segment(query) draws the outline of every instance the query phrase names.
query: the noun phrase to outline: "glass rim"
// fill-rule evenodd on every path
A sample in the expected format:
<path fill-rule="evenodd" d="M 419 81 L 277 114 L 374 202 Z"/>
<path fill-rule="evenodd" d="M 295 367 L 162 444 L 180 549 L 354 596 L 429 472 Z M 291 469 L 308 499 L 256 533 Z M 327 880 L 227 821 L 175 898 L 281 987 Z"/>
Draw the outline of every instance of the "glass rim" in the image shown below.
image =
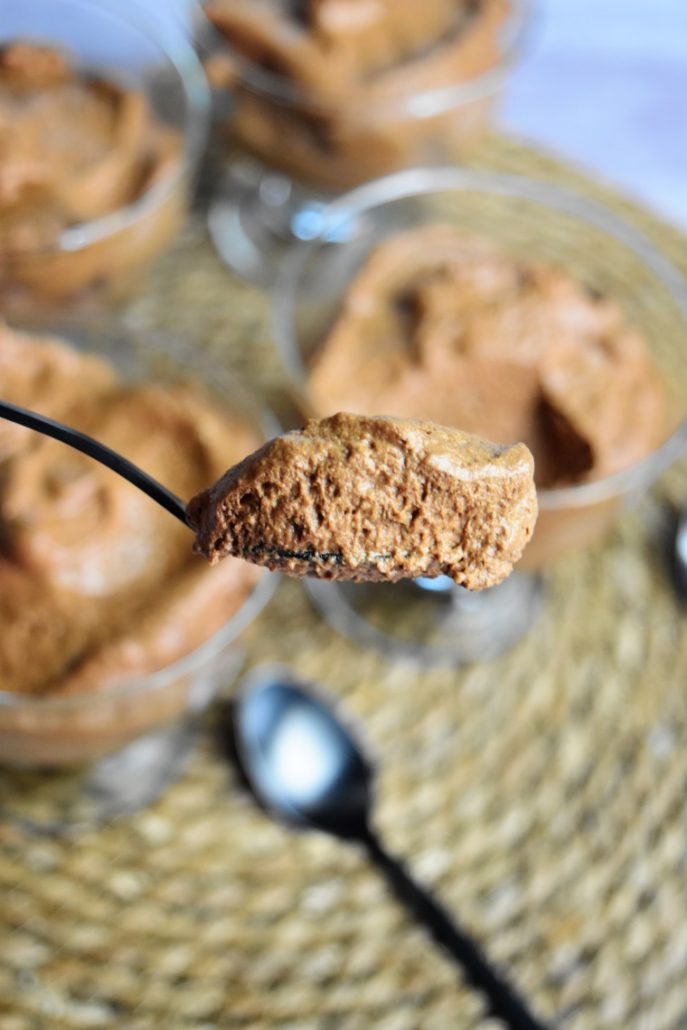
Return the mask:
<path fill-rule="evenodd" d="M 40 712 L 45 715 L 80 710 L 97 710 L 99 705 L 161 690 L 178 678 L 193 672 L 218 655 L 257 617 L 272 597 L 280 578 L 279 574 L 260 569 L 259 578 L 234 614 L 214 633 L 190 652 L 152 672 L 134 677 L 101 689 L 68 696 L 30 695 L 0 690 L 0 713 L 10 711 Z M 187 366 L 201 382 L 226 390 L 240 411 L 247 411 L 249 404 L 239 398 L 239 388 L 243 387 L 242 381 L 222 365 L 212 369 L 212 378 L 206 378 L 203 374 L 207 358 L 185 341 L 164 333 L 165 344 L 173 344 L 172 356 L 194 361 Z M 282 430 L 272 410 L 251 395 L 251 402 L 254 406 L 253 422 L 266 441 Z M 73 320 L 51 329 L 41 326 L 40 332 L 64 338 L 69 342 L 69 333 L 97 323 L 87 320 Z M 112 328 L 119 335 L 131 335 L 122 324 Z M 145 332 L 145 340 L 151 340 L 163 334 L 154 332 Z M 27 327 L 22 326 L 20 331 L 25 332 Z M 86 347 L 85 353 L 93 353 Z"/>
<path fill-rule="evenodd" d="M 296 393 L 307 400 L 307 371 L 302 359 L 292 312 L 299 289 L 299 281 L 310 255 L 322 245 L 344 239 L 352 221 L 369 210 L 387 203 L 438 192 L 461 191 L 479 191 L 528 200 L 580 220 L 602 231 L 640 258 L 666 290 L 683 318 L 687 345 L 687 280 L 674 264 L 643 232 L 603 203 L 566 188 L 542 180 L 488 170 L 436 167 L 402 171 L 357 187 L 327 205 L 320 214 L 322 227 L 318 235 L 296 245 L 279 272 L 272 295 L 272 331 L 281 364 Z M 540 511 L 582 507 L 612 499 L 637 488 L 648 488 L 654 480 L 687 450 L 687 416 L 681 420 L 662 444 L 640 460 L 605 477 L 573 485 L 553 488 L 536 488 Z"/>
<path fill-rule="evenodd" d="M 403 107 L 407 115 L 419 118 L 429 118 L 458 106 L 491 96 L 500 89 L 513 63 L 529 35 L 534 18 L 535 0 L 508 0 L 509 8 L 504 24 L 500 27 L 504 40 L 498 60 L 492 67 L 468 80 L 439 87 L 434 87 L 399 98 L 384 98 L 365 106 L 367 110 L 383 111 Z M 214 46 L 218 46 L 218 36 L 223 47 L 229 49 L 238 69 L 240 86 L 254 93 L 269 98 L 278 103 L 325 114 L 333 108 L 325 103 L 320 103 L 298 88 L 291 86 L 287 78 L 264 70 L 261 66 L 240 53 L 213 27 Z"/>
<path fill-rule="evenodd" d="M 68 226 L 62 230 L 55 244 L 45 247 L 11 250 L 5 253 L 12 260 L 19 261 L 43 255 L 77 252 L 91 245 L 135 224 L 146 215 L 160 207 L 183 181 L 187 175 L 192 175 L 198 164 L 209 133 L 211 102 L 210 88 L 202 65 L 195 51 L 179 27 L 174 30 L 174 40 L 154 31 L 152 23 L 145 17 L 142 9 L 132 3 L 124 7 L 113 8 L 95 0 L 65 0 L 69 5 L 90 9 L 98 16 L 124 25 L 154 45 L 176 73 L 185 98 L 186 109 L 182 133 L 182 147 L 171 168 L 130 202 L 104 215 Z"/>

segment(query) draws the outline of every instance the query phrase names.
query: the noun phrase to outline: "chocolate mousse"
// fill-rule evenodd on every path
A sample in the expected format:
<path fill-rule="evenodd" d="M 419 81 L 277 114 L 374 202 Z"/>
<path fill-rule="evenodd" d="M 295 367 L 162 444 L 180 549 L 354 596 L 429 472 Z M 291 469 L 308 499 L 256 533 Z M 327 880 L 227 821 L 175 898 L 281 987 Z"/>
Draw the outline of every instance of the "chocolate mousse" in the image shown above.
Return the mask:
<path fill-rule="evenodd" d="M 509 447 L 495 445 L 471 435 L 426 422 L 377 417 L 362 417 L 341 413 L 329 418 L 309 421 L 304 429 L 275 439 L 227 472 L 216 484 L 193 499 L 188 506 L 189 521 L 197 533 L 196 549 L 213 563 L 230 554 L 291 574 L 341 580 L 386 581 L 445 574 L 472 590 L 495 585 L 508 575 L 532 534 L 537 511 L 531 455 L 522 444 Z"/>
<path fill-rule="evenodd" d="M 81 692 L 95 692 L 154 672 L 196 649 L 230 618 L 251 592 L 258 570 L 236 559 L 208 571 L 191 553 L 188 529 L 118 476 L 87 457 L 43 436 L 21 431 L 0 454 L 0 690 L 52 699 Z M 253 429 L 192 385 L 136 385 L 122 382 L 106 362 L 77 352 L 57 340 L 35 339 L 3 329 L 0 339 L 0 396 L 58 416 L 125 455 L 182 496 L 189 496 L 222 473 L 229 448 L 237 460 L 260 441 Z M 153 699 L 141 698 L 141 707 L 158 703 Z"/>
<path fill-rule="evenodd" d="M 175 230 L 179 220 L 161 207 L 142 224 L 122 228 L 126 243 L 116 234 L 95 240 L 89 250 L 90 266 L 79 247 L 61 248 L 64 231 L 113 213 L 137 201 L 180 160 L 181 144 L 179 133 L 164 125 L 153 113 L 143 93 L 74 68 L 66 55 L 51 47 L 18 41 L 0 49 L 0 291 L 32 291 L 41 297 L 62 298 L 125 272 L 122 248 L 127 245 L 126 270 L 137 267 Z"/>
<path fill-rule="evenodd" d="M 667 435 L 667 394 L 639 333 L 627 323 L 619 306 L 555 267 L 512 258 L 487 241 L 445 225 L 433 225 L 398 234 L 377 248 L 351 284 L 335 321 L 313 357 L 308 382 L 309 396 L 318 415 L 341 410 L 430 419 L 505 443 L 524 442 L 534 454 L 537 486 L 550 488 L 588 482 L 626 468 L 652 451 Z"/>
<path fill-rule="evenodd" d="M 110 391 L 117 380 L 116 372 L 109 363 L 93 355 L 88 355 L 64 346 L 62 342 L 50 336 L 32 336 L 29 347 L 25 336 L 11 330 L 0 321 L 0 397 L 26 408 L 38 410 L 44 415 L 63 421 L 73 406 L 90 398 L 95 404 L 100 396 Z M 29 449 L 38 443 L 39 438 L 29 430 L 0 419 L 0 462 L 4 461 L 20 449 Z"/>
<path fill-rule="evenodd" d="M 231 76 L 236 101 L 227 127 L 230 140 L 265 162 L 319 187 L 341 189 L 407 166 L 453 160 L 485 125 L 493 98 L 493 87 L 470 97 L 435 94 L 433 103 L 417 103 L 420 98 L 474 81 L 499 65 L 504 55 L 500 37 L 509 8 L 507 0 L 304 0 L 210 0 L 204 11 L 230 46 L 235 66 Z"/>

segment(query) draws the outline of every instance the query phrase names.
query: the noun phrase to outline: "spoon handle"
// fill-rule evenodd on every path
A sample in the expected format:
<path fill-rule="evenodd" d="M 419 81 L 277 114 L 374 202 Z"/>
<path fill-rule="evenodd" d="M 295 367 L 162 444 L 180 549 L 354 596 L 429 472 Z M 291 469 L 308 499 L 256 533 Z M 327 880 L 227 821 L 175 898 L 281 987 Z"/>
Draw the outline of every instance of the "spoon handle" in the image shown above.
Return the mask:
<path fill-rule="evenodd" d="M 398 897 L 428 929 L 436 941 L 445 948 L 463 969 L 468 981 L 485 995 L 492 1015 L 503 1020 L 512 1030 L 545 1030 L 545 1024 L 532 1015 L 525 1003 L 516 992 L 496 971 L 475 941 L 457 925 L 437 900 L 411 877 L 400 861 L 389 854 L 372 831 L 367 831 L 364 840 L 371 858 L 384 875 Z"/>
<path fill-rule="evenodd" d="M 54 420 L 4 401 L 0 400 L 0 417 L 55 439 L 79 451 L 101 463 L 134 485 L 186 525 L 188 525 L 184 503 L 161 484 L 123 456 L 89 436 Z"/>

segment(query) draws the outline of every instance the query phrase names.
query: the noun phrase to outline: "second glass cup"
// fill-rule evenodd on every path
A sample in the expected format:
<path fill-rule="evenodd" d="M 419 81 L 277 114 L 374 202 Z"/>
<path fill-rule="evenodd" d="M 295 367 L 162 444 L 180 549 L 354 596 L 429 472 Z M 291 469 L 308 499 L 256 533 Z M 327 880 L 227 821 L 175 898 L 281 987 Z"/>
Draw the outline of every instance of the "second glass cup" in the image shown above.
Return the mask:
<path fill-rule="evenodd" d="M 274 334 L 285 371 L 302 414 L 327 415 L 339 406 L 309 389 L 309 372 L 314 356 L 339 313 L 349 287 L 373 250 L 396 233 L 441 223 L 483 238 L 517 260 L 556 267 L 584 286 L 592 297 L 601 296 L 616 302 L 628 324 L 642 333 L 651 359 L 670 394 L 667 433 L 648 456 L 609 476 L 564 487 L 538 488 L 539 520 L 517 571 L 499 587 L 473 595 L 442 579 L 392 585 L 336 585 L 313 581 L 310 593 L 331 624 L 362 642 L 421 661 L 465 662 L 490 658 L 512 645 L 534 622 L 543 596 L 541 574 L 567 552 L 593 544 L 612 524 L 623 502 L 648 488 L 656 477 L 684 451 L 687 441 L 687 283 L 673 265 L 645 236 L 599 203 L 544 183 L 495 173 L 440 168 L 404 172 L 361 187 L 332 204 L 325 213 L 324 228 L 314 240 L 297 248 L 281 272 L 274 295 Z M 363 414 L 389 414 L 369 409 L 369 392 Z"/>
<path fill-rule="evenodd" d="M 354 10 L 344 12 L 341 24 L 331 23 L 337 4 L 313 6 L 306 24 L 295 15 L 257 13 L 241 0 L 211 0 L 204 7 L 209 23 L 216 28 L 209 66 L 231 94 L 222 128 L 228 147 L 227 171 L 209 214 L 210 231 L 220 255 L 237 273 L 262 283 L 272 282 L 287 247 L 299 241 L 314 238 L 322 229 L 323 202 L 352 187 L 403 168 L 431 164 L 455 164 L 486 128 L 512 65 L 520 50 L 529 13 L 528 0 L 480 0 L 476 5 L 454 0 L 430 4 L 427 10 L 411 1 L 398 10 L 377 4 L 378 17 L 399 20 L 392 33 L 390 25 L 364 26 Z"/>
<path fill-rule="evenodd" d="M 0 582 L 19 597 L 34 597 L 32 584 L 46 592 L 46 609 L 1 602 L 0 667 L 5 673 L 0 691 L 0 765 L 6 769 L 0 791 L 0 821 L 13 820 L 40 831 L 69 832 L 147 805 L 179 772 L 196 738 L 196 722 L 221 687 L 231 684 L 245 658 L 237 638 L 268 602 L 279 577 L 262 571 L 254 578 L 240 569 L 208 587 L 203 560 L 179 565 L 187 534 L 189 557 L 193 543 L 190 530 L 156 547 L 166 523 L 145 523 L 146 498 L 135 516 L 138 491 L 92 462 L 93 478 L 86 476 L 90 461 L 51 441 L 52 464 L 16 462 L 29 471 L 23 494 L 35 499 L 27 555 L 0 554 Z M 103 374 L 93 359 L 104 360 L 121 377 L 120 426 L 136 425 L 142 436 L 128 435 L 129 458 L 151 460 L 144 431 L 171 458 L 169 469 L 187 468 L 189 435 L 186 389 L 212 406 L 246 448 L 277 433 L 278 426 L 231 376 L 181 341 L 151 333 L 126 332 L 110 324 L 81 321 L 60 326 L 49 333 L 87 361 L 72 387 L 87 401 L 89 374 Z M 26 334 L 13 334 L 10 349 L 20 368 L 30 368 L 54 343 L 42 330 L 35 342 Z M 63 667 L 53 659 L 79 639 L 78 625 L 94 618 L 97 627 Z M 22 679 L 18 662 L 32 666 L 31 690 L 11 691 L 5 677 Z M 33 408 L 55 414 L 55 397 L 40 395 L 43 375 Z M 217 448 L 216 430 L 198 423 L 198 440 Z M 5 395 L 12 399 L 13 365 L 5 354 Z M 0 456 L 6 481 L 12 469 L 11 449 Z M 108 410 L 107 394 L 89 402 Z M 137 410 L 135 397 L 142 390 L 148 399 Z M 204 443 L 194 453 L 201 464 Z M 155 571 L 159 559 L 168 574 Z M 55 448 L 65 455 L 61 466 Z"/>

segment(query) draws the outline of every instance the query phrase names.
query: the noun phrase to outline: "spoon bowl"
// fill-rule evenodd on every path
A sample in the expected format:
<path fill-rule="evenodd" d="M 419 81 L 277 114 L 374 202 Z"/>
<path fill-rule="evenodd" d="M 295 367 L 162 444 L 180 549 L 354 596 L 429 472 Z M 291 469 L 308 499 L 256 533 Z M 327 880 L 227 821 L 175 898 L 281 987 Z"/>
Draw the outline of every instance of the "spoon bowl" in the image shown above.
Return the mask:
<path fill-rule="evenodd" d="M 236 717 L 236 749 L 249 780 L 263 804 L 285 822 L 326 831 L 339 836 L 361 838 L 367 832 L 368 814 L 372 798 L 373 769 L 352 735 L 324 701 L 275 670 L 272 678 L 263 671 L 245 681 Z"/>
<path fill-rule="evenodd" d="M 687 505 L 675 513 L 675 520 L 672 528 L 670 553 L 668 557 L 668 567 L 677 598 L 682 605 L 687 605 Z"/>

